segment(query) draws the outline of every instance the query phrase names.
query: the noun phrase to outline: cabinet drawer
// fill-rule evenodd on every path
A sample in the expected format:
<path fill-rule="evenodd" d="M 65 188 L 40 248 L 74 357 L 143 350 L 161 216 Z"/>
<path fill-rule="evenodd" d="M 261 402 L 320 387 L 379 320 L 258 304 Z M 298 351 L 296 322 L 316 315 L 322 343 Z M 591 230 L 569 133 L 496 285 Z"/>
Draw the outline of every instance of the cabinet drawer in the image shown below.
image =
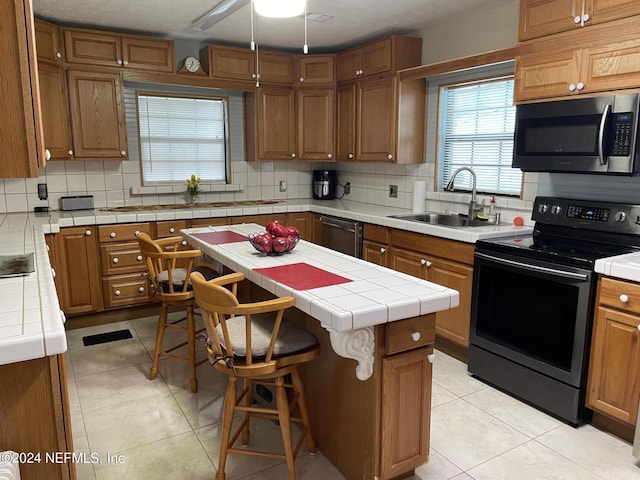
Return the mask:
<path fill-rule="evenodd" d="M 114 308 L 148 303 L 150 299 L 150 287 L 146 277 L 139 273 L 135 274 L 121 275 L 102 279 L 103 288 L 104 308 Z"/>
<path fill-rule="evenodd" d="M 387 355 L 391 355 L 400 352 L 432 344 L 435 342 L 435 314 L 430 314 L 399 321 L 389 322 L 386 326 L 386 347 Z"/>
<path fill-rule="evenodd" d="M 142 272 L 146 270 L 146 264 L 140 252 L 139 246 L 137 242 L 130 242 L 126 243 L 110 244 L 100 246 L 100 253 L 103 276 L 118 274 L 138 272 Z"/>
<path fill-rule="evenodd" d="M 160 238 L 176 236 L 180 236 L 180 230 L 188 228 L 187 221 L 183 220 L 177 220 L 173 221 L 157 222 L 156 225 L 156 230 L 157 238 Z"/>
<path fill-rule="evenodd" d="M 121 242 L 136 241 L 136 234 L 143 231 L 151 236 L 153 236 L 151 232 L 152 228 L 150 223 L 133 223 L 131 224 L 119 224 L 103 226 L 98 226 L 98 237 L 100 243 L 113 242 Z"/>
<path fill-rule="evenodd" d="M 610 278 L 601 278 L 600 283 L 600 287 L 598 301 L 599 304 L 617 308 L 624 311 L 635 313 L 640 313 L 640 284 L 637 284 Z"/>
<path fill-rule="evenodd" d="M 364 225 L 364 239 L 383 244 L 389 244 L 389 228 L 368 223 Z"/>

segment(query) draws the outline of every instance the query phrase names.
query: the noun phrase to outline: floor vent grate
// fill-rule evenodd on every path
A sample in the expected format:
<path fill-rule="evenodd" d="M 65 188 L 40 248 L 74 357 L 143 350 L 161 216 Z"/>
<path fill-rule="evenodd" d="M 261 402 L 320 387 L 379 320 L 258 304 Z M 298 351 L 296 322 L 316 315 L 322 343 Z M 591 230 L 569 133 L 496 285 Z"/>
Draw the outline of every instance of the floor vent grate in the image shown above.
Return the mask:
<path fill-rule="evenodd" d="M 131 332 L 127 329 L 121 330 L 99 334 L 92 335 L 83 337 L 83 342 L 85 346 L 88 346 L 106 343 L 121 340 L 132 338 Z"/>

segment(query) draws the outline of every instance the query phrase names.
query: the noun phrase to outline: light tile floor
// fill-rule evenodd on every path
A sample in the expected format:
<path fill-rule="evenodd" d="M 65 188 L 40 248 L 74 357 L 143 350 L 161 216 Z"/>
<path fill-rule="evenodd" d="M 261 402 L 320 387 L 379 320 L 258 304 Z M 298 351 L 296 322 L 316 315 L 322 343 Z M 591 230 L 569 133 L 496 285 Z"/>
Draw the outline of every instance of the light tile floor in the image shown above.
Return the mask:
<path fill-rule="evenodd" d="M 148 479 L 179 480 L 213 479 L 217 465 L 222 401 L 226 385 L 224 377 L 206 363 L 198 368 L 199 390 L 195 395 L 189 391 L 188 368 L 184 362 L 161 360 L 160 374 L 155 381 L 147 380 L 155 336 L 156 316 L 126 322 L 68 331 L 67 362 L 72 423 L 75 451 L 99 454 L 101 463 L 77 463 L 78 480 L 144 480 Z M 588 425 L 574 429 L 466 375 L 466 365 L 437 351 L 433 374 L 431 449 L 429 461 L 416 470 L 413 480 L 508 480 L 640 480 L 640 463 L 632 457 L 630 444 Z M 231 455 L 227 465 L 227 480 L 280 480 L 286 478 L 286 468 L 279 460 Z M 307 455 L 303 448 L 296 463 L 298 480 L 340 480 L 345 479 L 319 451 L 316 455 Z M 82 336 L 129 328 L 132 339 L 84 347 Z M 278 427 L 268 422 L 258 422 L 251 438 L 263 448 L 271 447 L 270 439 L 279 435 Z M 199 357 L 205 358 L 204 344 L 199 344 Z"/>

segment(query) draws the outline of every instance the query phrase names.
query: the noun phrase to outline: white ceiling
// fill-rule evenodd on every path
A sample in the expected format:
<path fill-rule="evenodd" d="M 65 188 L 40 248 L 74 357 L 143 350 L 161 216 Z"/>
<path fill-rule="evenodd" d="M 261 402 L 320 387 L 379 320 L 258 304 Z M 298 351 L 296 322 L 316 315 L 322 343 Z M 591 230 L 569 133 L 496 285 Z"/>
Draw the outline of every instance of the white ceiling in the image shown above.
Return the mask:
<path fill-rule="evenodd" d="M 220 0 L 32 0 L 36 17 L 50 20 L 63 25 L 70 25 L 127 32 L 137 32 L 154 35 L 188 39 L 209 43 L 250 45 L 250 5 L 245 5 L 206 32 L 199 33 L 192 31 L 191 23 L 219 4 Z M 427 24 L 452 15 L 471 15 L 475 12 L 510 2 L 508 0 L 307 0 L 307 12 L 326 15 L 332 17 L 323 22 L 308 21 L 308 40 L 310 53 L 319 53 L 339 50 L 369 40 L 392 34 L 407 34 L 420 29 Z M 294 51 L 302 47 L 304 33 L 303 18 L 279 19 L 255 18 L 255 39 L 263 47 Z"/>

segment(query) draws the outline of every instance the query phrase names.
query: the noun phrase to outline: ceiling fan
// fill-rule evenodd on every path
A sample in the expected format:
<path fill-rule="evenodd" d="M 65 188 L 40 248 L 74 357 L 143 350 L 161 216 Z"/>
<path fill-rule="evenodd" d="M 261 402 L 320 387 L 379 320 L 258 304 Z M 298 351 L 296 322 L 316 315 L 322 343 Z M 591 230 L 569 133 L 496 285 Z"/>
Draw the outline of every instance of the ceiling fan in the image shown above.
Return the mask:
<path fill-rule="evenodd" d="M 222 0 L 218 5 L 198 19 L 192 25 L 192 29 L 201 32 L 207 30 L 220 21 L 233 13 L 247 4 L 252 3 L 256 13 L 262 16 L 276 18 L 288 18 L 306 14 L 306 0 Z"/>

